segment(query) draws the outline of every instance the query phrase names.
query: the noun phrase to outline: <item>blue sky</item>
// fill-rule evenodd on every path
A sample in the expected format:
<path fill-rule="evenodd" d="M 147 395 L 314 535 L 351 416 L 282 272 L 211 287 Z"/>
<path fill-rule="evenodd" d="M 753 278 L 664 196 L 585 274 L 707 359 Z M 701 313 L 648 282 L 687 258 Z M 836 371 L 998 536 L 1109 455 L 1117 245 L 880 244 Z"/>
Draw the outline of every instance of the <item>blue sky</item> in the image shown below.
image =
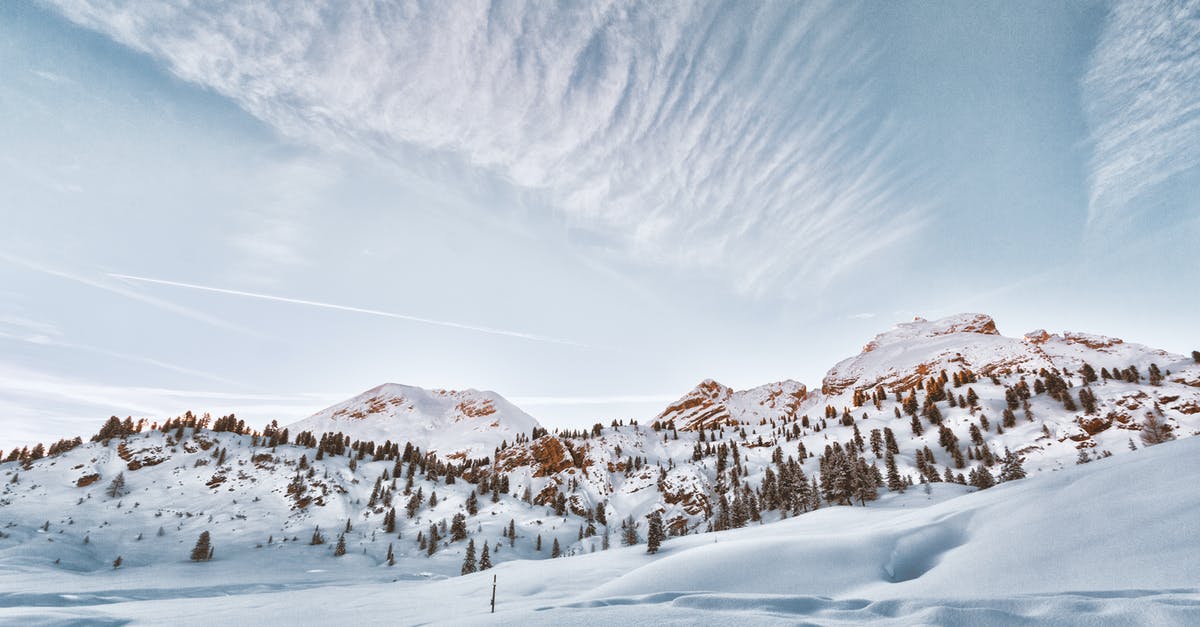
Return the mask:
<path fill-rule="evenodd" d="M 1200 3 L 594 3 L 319 3 L 212 3 L 183 9 L 135 2 L 63 1 L 0 4 L 0 414 L 8 441 L 23 442 L 91 431 L 107 414 L 164 416 L 191 409 L 289 421 L 386 380 L 428 387 L 495 389 L 552 426 L 648 416 L 707 376 L 739 388 L 791 377 L 816 387 L 827 368 L 897 321 L 968 311 L 990 312 L 1010 336 L 1038 328 L 1099 332 L 1183 353 L 1200 345 L 1194 321 L 1200 298 Z"/>

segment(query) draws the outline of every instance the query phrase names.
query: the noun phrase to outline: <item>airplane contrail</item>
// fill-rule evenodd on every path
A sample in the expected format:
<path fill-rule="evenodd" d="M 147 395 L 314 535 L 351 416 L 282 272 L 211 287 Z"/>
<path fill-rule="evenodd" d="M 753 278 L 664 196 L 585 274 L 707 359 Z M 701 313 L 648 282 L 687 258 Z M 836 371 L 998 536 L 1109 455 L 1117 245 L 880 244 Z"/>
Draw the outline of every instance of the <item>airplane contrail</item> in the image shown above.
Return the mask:
<path fill-rule="evenodd" d="M 113 273 L 107 273 L 111 277 L 124 280 L 170 286 L 229 295 L 350 312 L 415 322 L 425 324 L 542 342 L 582 347 L 587 345 L 568 340 L 522 332 L 427 318 L 379 310 L 294 298 L 215 287 L 168 280 Z"/>

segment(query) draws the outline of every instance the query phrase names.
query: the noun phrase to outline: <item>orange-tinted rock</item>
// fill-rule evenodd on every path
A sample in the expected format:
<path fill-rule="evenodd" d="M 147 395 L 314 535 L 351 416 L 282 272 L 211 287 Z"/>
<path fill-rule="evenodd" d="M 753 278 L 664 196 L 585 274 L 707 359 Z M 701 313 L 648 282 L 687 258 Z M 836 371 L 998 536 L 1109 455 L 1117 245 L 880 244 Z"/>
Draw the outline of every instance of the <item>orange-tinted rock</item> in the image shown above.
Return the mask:
<path fill-rule="evenodd" d="M 1110 428 L 1113 423 L 1113 419 L 1110 415 L 1103 417 L 1095 417 L 1085 418 L 1081 417 L 1077 421 L 1080 427 L 1089 435 L 1094 435 Z"/>
<path fill-rule="evenodd" d="M 534 468 L 533 477 L 540 477 L 551 476 L 573 466 L 572 457 L 557 437 L 546 435 L 525 446 L 514 446 L 501 450 L 497 456 L 496 465 L 498 470 L 502 472 L 509 472 L 517 468 L 529 466 Z"/>

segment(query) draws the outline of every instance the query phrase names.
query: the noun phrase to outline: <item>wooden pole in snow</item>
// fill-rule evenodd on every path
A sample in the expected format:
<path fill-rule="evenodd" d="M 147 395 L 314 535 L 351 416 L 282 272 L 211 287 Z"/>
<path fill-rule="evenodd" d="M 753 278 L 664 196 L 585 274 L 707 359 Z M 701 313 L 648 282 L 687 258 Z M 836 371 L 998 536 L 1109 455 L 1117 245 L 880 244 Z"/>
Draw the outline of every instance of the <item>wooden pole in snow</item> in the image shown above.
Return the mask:
<path fill-rule="evenodd" d="M 491 613 L 494 613 L 495 609 L 496 580 L 496 576 L 494 573 L 493 578 L 493 587 L 491 599 Z"/>

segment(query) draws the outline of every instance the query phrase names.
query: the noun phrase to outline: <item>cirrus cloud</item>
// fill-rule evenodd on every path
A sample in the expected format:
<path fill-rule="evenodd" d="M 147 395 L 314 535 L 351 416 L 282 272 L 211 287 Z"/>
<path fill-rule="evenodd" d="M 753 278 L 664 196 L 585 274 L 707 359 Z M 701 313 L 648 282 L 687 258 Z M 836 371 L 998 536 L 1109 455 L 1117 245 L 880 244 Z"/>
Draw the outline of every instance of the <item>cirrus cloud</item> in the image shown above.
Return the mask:
<path fill-rule="evenodd" d="M 895 136 L 870 76 L 875 47 L 856 25 L 856 8 L 834 3 L 443 2 L 329 1 L 305 4 L 278 2 L 211 2 L 168 5 L 112 0 L 51 0 L 68 18 L 164 62 L 177 75 L 229 97 L 285 135 L 328 148 L 375 151 L 386 155 L 441 154 L 512 183 L 518 195 L 552 211 L 568 224 L 601 235 L 621 256 L 644 262 L 718 271 L 744 292 L 787 291 L 827 280 L 917 228 L 922 210 L 903 204 L 901 191 L 912 176 L 901 169 Z"/>

